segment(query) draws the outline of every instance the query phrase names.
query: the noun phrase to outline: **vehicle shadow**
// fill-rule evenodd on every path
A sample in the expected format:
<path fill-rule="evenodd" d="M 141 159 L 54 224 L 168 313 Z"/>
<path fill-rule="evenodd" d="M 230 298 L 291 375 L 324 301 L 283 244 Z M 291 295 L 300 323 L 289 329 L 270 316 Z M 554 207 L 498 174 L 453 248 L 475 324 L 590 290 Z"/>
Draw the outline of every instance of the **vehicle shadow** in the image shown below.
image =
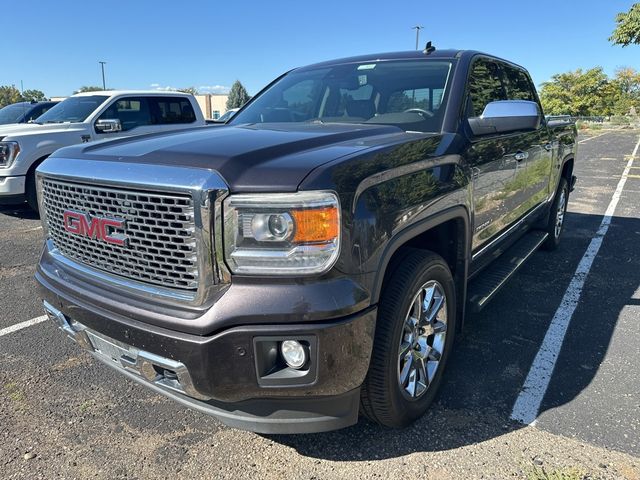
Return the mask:
<path fill-rule="evenodd" d="M 602 216 L 568 213 L 563 240 L 559 249 L 553 252 L 538 251 L 480 314 L 468 315 L 465 330 L 458 338 L 439 397 L 426 415 L 410 427 L 399 430 L 386 429 L 364 419 L 354 426 L 340 431 L 309 435 L 269 435 L 270 440 L 292 447 L 301 454 L 314 458 L 344 461 L 370 460 L 397 457 L 420 451 L 442 451 L 482 442 L 522 428 L 522 424 L 510 420 L 511 411 L 551 320 L 583 255 L 602 220 Z M 552 410 L 569 402 L 591 383 L 606 353 L 621 310 L 628 305 L 637 305 L 639 301 L 632 298 L 640 283 L 640 258 L 632 253 L 640 228 L 640 219 L 615 216 L 588 278 L 580 304 L 573 317 L 550 385 L 540 411 Z M 612 274 L 612 265 L 620 271 Z"/>
<path fill-rule="evenodd" d="M 33 210 L 25 203 L 24 204 L 14 205 L 0 205 L 0 214 L 22 219 L 36 220 L 40 218 L 39 214 Z"/>

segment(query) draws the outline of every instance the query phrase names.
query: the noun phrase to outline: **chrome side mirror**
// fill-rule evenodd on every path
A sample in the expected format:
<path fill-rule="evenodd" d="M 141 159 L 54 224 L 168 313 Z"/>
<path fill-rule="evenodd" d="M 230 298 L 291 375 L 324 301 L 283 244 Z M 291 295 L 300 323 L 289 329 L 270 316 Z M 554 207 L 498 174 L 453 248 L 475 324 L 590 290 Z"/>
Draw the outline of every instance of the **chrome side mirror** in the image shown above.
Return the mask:
<path fill-rule="evenodd" d="M 474 135 L 478 136 L 482 135 L 520 131 L 535 130 L 539 128 L 542 119 L 540 111 L 537 103 L 532 101 L 518 100 L 507 100 L 505 101 L 497 101 L 487 104 L 481 116 L 469 118 L 469 125 Z"/>
<path fill-rule="evenodd" d="M 102 119 L 96 121 L 95 128 L 97 132 L 102 133 L 113 133 L 122 131 L 122 127 L 121 123 L 119 119 Z"/>

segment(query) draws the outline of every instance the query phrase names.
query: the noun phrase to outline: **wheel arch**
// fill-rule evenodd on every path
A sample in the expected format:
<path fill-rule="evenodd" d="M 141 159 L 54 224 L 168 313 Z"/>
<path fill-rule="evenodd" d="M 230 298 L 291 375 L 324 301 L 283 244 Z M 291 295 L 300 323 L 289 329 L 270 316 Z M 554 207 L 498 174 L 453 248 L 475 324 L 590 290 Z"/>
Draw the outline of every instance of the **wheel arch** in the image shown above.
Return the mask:
<path fill-rule="evenodd" d="M 394 266 L 398 265 L 409 248 L 429 250 L 443 257 L 451 270 L 456 288 L 456 300 L 458 316 L 458 327 L 462 328 L 464 316 L 464 307 L 466 303 L 466 292 L 471 235 L 470 226 L 470 216 L 467 208 L 462 205 L 450 208 L 412 225 L 393 237 L 388 243 L 382 255 L 376 275 L 372 295 L 372 303 L 378 303 L 386 279 L 394 270 Z"/>
<path fill-rule="evenodd" d="M 565 157 L 562 162 L 561 171 L 561 177 L 565 178 L 571 187 L 571 179 L 573 174 L 575 161 L 574 155 L 570 154 Z"/>

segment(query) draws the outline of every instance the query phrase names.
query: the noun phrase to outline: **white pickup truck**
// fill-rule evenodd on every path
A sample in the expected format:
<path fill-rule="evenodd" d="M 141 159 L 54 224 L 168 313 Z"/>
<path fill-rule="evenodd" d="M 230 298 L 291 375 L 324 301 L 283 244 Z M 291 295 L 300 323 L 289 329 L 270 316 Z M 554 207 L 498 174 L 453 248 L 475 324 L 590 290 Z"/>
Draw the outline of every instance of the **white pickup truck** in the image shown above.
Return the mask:
<path fill-rule="evenodd" d="M 27 201 L 32 208 L 37 210 L 37 204 L 34 174 L 36 167 L 58 148 L 92 141 L 188 128 L 205 124 L 205 119 L 193 95 L 174 92 L 116 91 L 97 91 L 77 94 L 66 99 L 36 119 L 35 123 L 0 126 L 0 204 L 18 204 Z"/>

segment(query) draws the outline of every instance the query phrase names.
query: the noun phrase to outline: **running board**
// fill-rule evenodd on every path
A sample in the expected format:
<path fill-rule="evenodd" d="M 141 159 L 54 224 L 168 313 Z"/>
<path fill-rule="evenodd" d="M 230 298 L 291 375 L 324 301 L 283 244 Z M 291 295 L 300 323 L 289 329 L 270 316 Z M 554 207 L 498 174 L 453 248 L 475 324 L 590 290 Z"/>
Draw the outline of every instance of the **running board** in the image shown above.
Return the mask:
<path fill-rule="evenodd" d="M 469 305 L 472 311 L 477 312 L 481 310 L 524 263 L 540 246 L 548 237 L 548 233 L 537 231 L 531 231 L 525 235 L 512 246 L 491 263 L 484 271 L 480 272 L 476 278 L 471 281 L 468 287 L 468 298 Z"/>

